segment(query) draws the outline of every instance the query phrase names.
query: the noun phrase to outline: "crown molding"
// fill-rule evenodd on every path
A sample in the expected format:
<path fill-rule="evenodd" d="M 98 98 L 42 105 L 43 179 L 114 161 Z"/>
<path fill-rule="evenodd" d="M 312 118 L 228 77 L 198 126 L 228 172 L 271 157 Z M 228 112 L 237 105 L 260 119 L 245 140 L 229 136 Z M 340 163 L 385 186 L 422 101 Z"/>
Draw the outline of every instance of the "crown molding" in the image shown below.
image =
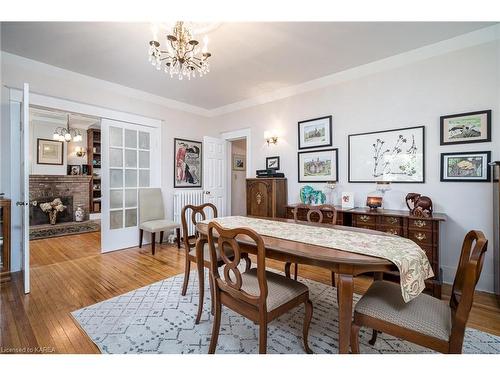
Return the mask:
<path fill-rule="evenodd" d="M 276 90 L 272 92 L 209 110 L 208 117 L 215 117 L 248 108 L 268 103 L 307 92 L 327 87 L 336 84 L 404 66 L 413 63 L 466 48 L 500 39 L 500 23 L 495 25 L 464 34 L 442 41 L 369 63 L 306 82 Z"/>
<path fill-rule="evenodd" d="M 69 80 L 84 81 L 86 85 L 92 85 L 98 90 L 100 89 L 115 92 L 121 95 L 166 107 L 172 109 L 207 117 L 209 112 L 207 109 L 191 105 L 184 102 L 178 101 L 149 93 L 144 91 L 132 88 L 86 75 L 61 68 L 48 64 L 3 51 L 1 51 L 3 65 L 16 65 L 35 72 L 40 72 L 51 75 L 58 78 L 65 78 Z"/>

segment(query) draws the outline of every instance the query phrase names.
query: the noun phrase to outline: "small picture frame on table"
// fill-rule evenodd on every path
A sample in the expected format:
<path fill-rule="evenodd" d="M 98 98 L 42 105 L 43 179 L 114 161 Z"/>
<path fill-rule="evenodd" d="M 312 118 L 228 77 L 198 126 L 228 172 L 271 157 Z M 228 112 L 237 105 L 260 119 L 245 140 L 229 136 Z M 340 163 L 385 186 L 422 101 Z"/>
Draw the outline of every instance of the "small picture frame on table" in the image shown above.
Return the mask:
<path fill-rule="evenodd" d="M 273 156 L 271 157 L 267 157 L 266 160 L 266 169 L 277 170 L 281 169 L 280 168 L 280 157 L 278 156 Z"/>
<path fill-rule="evenodd" d="M 81 175 L 81 165 L 68 165 L 67 168 L 67 174 L 70 175 Z"/>

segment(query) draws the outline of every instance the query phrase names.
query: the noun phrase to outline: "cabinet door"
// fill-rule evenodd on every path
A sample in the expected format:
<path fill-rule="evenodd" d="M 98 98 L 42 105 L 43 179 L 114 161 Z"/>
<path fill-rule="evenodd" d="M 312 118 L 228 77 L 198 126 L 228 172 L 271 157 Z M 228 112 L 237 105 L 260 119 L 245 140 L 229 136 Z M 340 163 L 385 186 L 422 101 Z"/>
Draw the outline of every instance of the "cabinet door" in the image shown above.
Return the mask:
<path fill-rule="evenodd" d="M 268 217 L 272 217 L 272 183 L 269 181 L 257 181 L 253 180 L 247 182 L 247 214 L 253 216 Z"/>

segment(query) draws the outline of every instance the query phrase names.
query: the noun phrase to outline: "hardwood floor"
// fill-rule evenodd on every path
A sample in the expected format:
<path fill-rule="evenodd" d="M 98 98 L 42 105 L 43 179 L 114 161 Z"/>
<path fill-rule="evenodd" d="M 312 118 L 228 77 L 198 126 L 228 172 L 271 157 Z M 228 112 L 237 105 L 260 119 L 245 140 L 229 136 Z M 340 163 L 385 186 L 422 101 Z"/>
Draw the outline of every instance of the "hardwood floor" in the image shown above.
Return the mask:
<path fill-rule="evenodd" d="M 56 238 L 31 241 L 31 293 L 24 296 L 21 274 L 15 274 L 11 282 L 2 284 L 0 288 L 0 353 L 13 352 L 72 353 L 98 353 L 97 348 L 79 327 L 70 315 L 72 311 L 113 297 L 143 286 L 183 272 L 185 254 L 174 246 L 163 244 L 157 247 L 156 256 L 152 256 L 149 246 L 118 251 L 106 254 L 100 254 L 100 232 L 89 233 Z M 500 309 L 494 296 L 486 293 L 477 293 L 468 326 L 495 334 L 500 336 Z M 299 269 L 299 275 L 330 285 L 330 272 L 322 269 L 302 265 Z M 363 293 L 372 281 L 367 277 L 357 277 L 355 281 L 355 293 Z M 267 266 L 283 270 L 284 264 L 280 262 L 268 261 Z M 450 287 L 446 286 L 443 291 L 447 300 Z"/>

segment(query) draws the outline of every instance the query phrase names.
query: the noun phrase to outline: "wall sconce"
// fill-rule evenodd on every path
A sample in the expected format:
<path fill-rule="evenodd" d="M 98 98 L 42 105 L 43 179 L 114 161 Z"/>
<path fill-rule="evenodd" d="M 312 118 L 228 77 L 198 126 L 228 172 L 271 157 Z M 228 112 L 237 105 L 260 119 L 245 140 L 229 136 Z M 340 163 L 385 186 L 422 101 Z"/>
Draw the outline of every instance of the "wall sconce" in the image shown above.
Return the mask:
<path fill-rule="evenodd" d="M 274 130 L 272 131 L 265 131 L 264 134 L 264 138 L 265 138 L 268 145 L 272 144 L 276 145 L 278 140 L 278 136 L 277 136 L 275 131 Z"/>
<path fill-rule="evenodd" d="M 81 157 L 85 156 L 86 154 L 86 152 L 84 148 L 80 146 L 76 147 L 75 148 L 75 152 L 76 156 Z"/>

